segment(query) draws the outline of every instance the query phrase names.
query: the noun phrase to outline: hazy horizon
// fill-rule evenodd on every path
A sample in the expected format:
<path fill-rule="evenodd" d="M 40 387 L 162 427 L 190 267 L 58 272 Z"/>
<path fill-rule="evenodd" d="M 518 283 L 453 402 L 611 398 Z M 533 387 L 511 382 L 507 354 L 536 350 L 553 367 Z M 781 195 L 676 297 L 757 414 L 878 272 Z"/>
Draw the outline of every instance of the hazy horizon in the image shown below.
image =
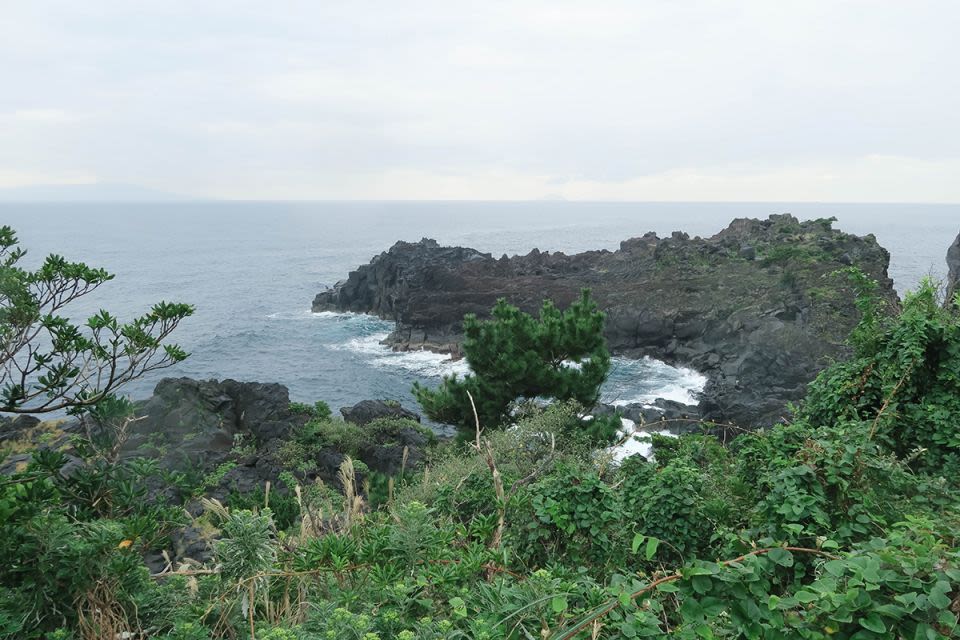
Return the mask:
<path fill-rule="evenodd" d="M 85 184 L 61 184 L 0 188 L 0 205 L 29 204 L 172 204 L 208 203 L 212 204 L 247 203 L 466 203 L 529 203 L 610 204 L 664 204 L 681 205 L 685 204 L 764 205 L 912 205 L 953 207 L 960 202 L 942 201 L 928 202 L 924 201 L 794 200 L 649 200 L 627 199 L 576 199 L 549 197 L 520 199 L 474 198 L 445 199 L 431 198 L 252 198 L 206 197 L 160 191 L 138 185 L 89 183 Z M 136 194 L 129 198 L 118 198 L 116 192 Z M 107 187 L 106 196 L 100 187 Z"/>

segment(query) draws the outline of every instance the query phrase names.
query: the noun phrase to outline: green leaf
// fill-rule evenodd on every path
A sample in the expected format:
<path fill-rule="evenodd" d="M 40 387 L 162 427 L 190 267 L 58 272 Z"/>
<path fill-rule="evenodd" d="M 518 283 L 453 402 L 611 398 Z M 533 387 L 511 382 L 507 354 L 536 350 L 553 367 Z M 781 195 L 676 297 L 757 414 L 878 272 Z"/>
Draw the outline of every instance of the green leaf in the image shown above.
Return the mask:
<path fill-rule="evenodd" d="M 951 604 L 951 600 L 947 595 L 951 589 L 950 585 L 945 581 L 938 581 L 931 590 L 928 596 L 929 602 L 938 608 L 943 609 L 947 607 Z"/>
<path fill-rule="evenodd" d="M 785 549 L 779 548 L 773 548 L 768 554 L 771 560 L 780 566 L 789 567 L 793 566 L 794 562 L 793 555 Z"/>
<path fill-rule="evenodd" d="M 716 563 L 708 562 L 696 561 L 696 564 L 684 568 L 680 571 L 684 577 L 689 577 L 701 575 L 714 575 L 718 574 L 720 570 L 720 566 Z"/>
<path fill-rule="evenodd" d="M 551 600 L 551 607 L 554 613 L 561 613 L 568 608 L 568 599 L 564 596 L 554 596 Z"/>
<path fill-rule="evenodd" d="M 631 546 L 631 550 L 633 554 L 637 553 L 639 548 L 643 542 L 645 538 L 644 534 L 638 533 L 634 537 Z"/>
<path fill-rule="evenodd" d="M 712 579 L 708 576 L 698 575 L 693 577 L 691 582 L 695 592 L 699 594 L 706 594 L 712 589 Z"/>
<path fill-rule="evenodd" d="M 881 617 L 876 612 L 872 612 L 865 617 L 859 620 L 859 624 L 868 630 L 877 633 L 886 633 L 886 626 Z"/>
<path fill-rule="evenodd" d="M 651 560 L 656 553 L 659 545 L 659 539 L 652 537 L 648 537 L 646 544 L 645 552 L 645 556 L 647 560 Z"/>

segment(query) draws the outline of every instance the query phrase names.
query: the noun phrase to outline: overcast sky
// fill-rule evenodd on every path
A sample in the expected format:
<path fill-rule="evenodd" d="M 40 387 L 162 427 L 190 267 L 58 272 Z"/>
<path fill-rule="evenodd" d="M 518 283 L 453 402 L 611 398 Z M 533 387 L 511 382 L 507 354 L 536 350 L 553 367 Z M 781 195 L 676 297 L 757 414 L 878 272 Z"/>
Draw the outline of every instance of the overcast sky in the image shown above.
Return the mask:
<path fill-rule="evenodd" d="M 698 1 L 686 0 L 456 2 L 452 1 L 268 0 L 4 0 L 0 18 L 0 187 L 63 183 L 123 183 L 203 197 L 275 199 L 497 199 L 848 201 L 960 202 L 960 2 L 911 0 Z"/>

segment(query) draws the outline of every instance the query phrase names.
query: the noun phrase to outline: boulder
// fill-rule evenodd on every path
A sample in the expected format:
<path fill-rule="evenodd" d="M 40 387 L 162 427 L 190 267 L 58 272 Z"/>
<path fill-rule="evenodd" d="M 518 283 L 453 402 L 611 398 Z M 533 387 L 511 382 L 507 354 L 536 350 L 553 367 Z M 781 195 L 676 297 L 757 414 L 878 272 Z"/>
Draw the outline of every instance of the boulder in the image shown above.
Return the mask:
<path fill-rule="evenodd" d="M 371 470 L 390 475 L 398 474 L 403 470 L 410 470 L 418 468 L 422 465 L 427 449 L 434 439 L 428 430 L 404 419 L 405 420 L 392 420 L 388 423 L 373 421 L 365 427 L 370 438 L 370 443 L 360 448 L 359 457 Z"/>
<path fill-rule="evenodd" d="M 620 409 L 624 417 L 639 425 L 645 425 L 653 423 L 663 423 L 662 427 L 676 433 L 684 433 L 698 430 L 702 423 L 698 406 L 685 404 L 667 399 L 659 398 L 649 404 L 634 403 Z"/>
<path fill-rule="evenodd" d="M 381 418 L 403 418 L 413 420 L 418 423 L 422 420 L 419 415 L 404 408 L 398 403 L 380 400 L 364 400 L 352 406 L 339 408 L 345 421 L 362 426 Z"/>
<path fill-rule="evenodd" d="M 305 422 L 306 418 L 291 411 L 287 387 L 277 384 L 213 380 L 201 381 L 185 378 L 167 378 L 158 383 L 152 397 L 136 404 L 136 414 L 140 419 L 133 423 L 130 435 L 123 448 L 123 455 L 130 457 L 145 455 L 159 458 L 162 467 L 170 469 L 210 469 L 225 461 L 231 451 L 244 445 L 260 447 L 275 439 L 287 437 L 293 428 Z"/>
<path fill-rule="evenodd" d="M 0 442 L 19 439 L 30 430 L 39 425 L 41 421 L 37 418 L 33 416 L 24 414 L 11 418 L 4 416 L 0 416 Z"/>

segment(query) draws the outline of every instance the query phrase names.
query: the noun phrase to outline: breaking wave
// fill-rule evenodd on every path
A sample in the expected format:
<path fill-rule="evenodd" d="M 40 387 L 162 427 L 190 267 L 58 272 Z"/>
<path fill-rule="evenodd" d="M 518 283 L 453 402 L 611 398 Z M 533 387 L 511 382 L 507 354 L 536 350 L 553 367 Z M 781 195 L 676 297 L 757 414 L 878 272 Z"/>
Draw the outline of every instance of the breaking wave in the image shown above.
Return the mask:
<path fill-rule="evenodd" d="M 348 354 L 368 366 L 383 370 L 397 369 L 421 378 L 435 379 L 454 374 L 463 375 L 470 372 L 465 360 L 455 360 L 446 355 L 423 350 L 398 352 L 383 344 L 393 327 L 393 323 L 374 317 L 360 314 L 328 312 L 312 313 L 302 314 L 271 314 L 278 319 L 300 320 L 312 318 L 320 321 L 320 330 L 324 332 L 324 342 L 330 351 Z M 672 366 L 649 357 L 636 360 L 615 356 L 611 361 L 611 371 L 601 393 L 601 401 L 618 406 L 636 403 L 649 404 L 659 397 L 691 405 L 697 403 L 697 395 L 704 387 L 706 377 L 692 369 Z"/>

